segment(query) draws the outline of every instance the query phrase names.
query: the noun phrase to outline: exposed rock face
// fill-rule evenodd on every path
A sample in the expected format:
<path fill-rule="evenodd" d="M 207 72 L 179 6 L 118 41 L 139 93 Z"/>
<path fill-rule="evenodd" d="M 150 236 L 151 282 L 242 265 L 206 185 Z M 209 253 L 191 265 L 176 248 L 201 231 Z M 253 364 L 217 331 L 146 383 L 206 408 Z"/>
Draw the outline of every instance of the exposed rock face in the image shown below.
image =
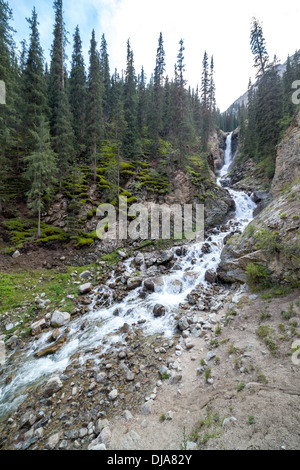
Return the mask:
<path fill-rule="evenodd" d="M 249 226 L 242 235 L 236 235 L 227 241 L 221 256 L 221 262 L 218 268 L 218 276 L 223 282 L 230 283 L 238 282 L 242 283 L 246 281 L 245 271 L 248 264 L 252 263 L 262 265 L 270 271 L 270 280 L 285 284 L 298 284 L 300 273 L 299 219 L 300 203 L 298 196 L 300 192 L 300 111 L 277 148 L 276 170 L 272 186 L 273 199 L 270 203 L 270 196 L 267 192 L 257 190 L 254 194 L 255 199 L 264 208 Z"/>
<path fill-rule="evenodd" d="M 227 134 L 222 131 L 220 131 L 220 135 L 215 131 L 212 135 L 210 139 L 211 151 L 211 157 L 209 160 L 209 164 L 210 168 L 213 172 L 216 170 L 218 170 L 223 166 L 224 162 L 224 152 L 226 144 L 226 138 Z"/>
<path fill-rule="evenodd" d="M 295 117 L 292 123 L 278 147 L 277 151 L 276 168 L 272 186 L 272 190 L 273 196 L 277 196 L 280 192 L 300 178 L 300 111 Z"/>
<path fill-rule="evenodd" d="M 288 191 L 272 201 L 254 220 L 248 227 L 242 235 L 236 235 L 229 239 L 221 255 L 221 262 L 218 268 L 218 275 L 221 280 L 226 283 L 232 283 L 237 282 L 242 283 L 246 282 L 246 276 L 245 271 L 248 264 L 252 263 L 261 265 L 267 268 L 270 272 L 270 280 L 284 284 L 288 284 L 296 282 L 300 275 L 299 254 L 299 220 L 300 202 L 297 195 L 300 193 L 300 183 L 297 183 Z"/>

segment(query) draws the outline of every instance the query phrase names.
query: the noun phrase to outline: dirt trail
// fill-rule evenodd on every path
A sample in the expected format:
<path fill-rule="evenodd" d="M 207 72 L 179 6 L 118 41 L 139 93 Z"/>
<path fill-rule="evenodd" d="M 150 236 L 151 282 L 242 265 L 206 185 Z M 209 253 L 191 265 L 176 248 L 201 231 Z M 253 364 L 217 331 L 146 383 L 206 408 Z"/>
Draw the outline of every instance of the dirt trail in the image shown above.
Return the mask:
<path fill-rule="evenodd" d="M 299 333 L 299 327 L 295 326 L 299 317 L 299 291 L 284 298 L 274 298 L 270 300 L 250 300 L 246 295 L 235 308 L 236 315 L 230 317 L 230 323 L 223 327 L 218 338 L 219 347 L 212 348 L 209 339 L 201 338 L 192 338 L 193 348 L 189 350 L 183 348 L 181 356 L 173 356 L 179 362 L 182 379 L 178 384 L 170 385 L 168 380 L 164 380 L 161 386 L 157 388 L 157 395 L 152 406 L 151 414 L 145 415 L 140 412 L 127 421 L 122 417 L 118 417 L 111 421 L 112 438 L 109 449 L 118 450 L 175 450 L 199 448 L 208 449 L 240 449 L 300 449 L 299 397 L 300 393 L 300 365 L 293 364 L 291 345 Z M 211 349 L 220 360 L 213 359 L 207 363 L 211 370 L 212 384 L 208 384 L 203 374 L 197 374 L 201 359 L 205 359 Z M 256 332 L 268 330 L 271 346 L 266 345 L 266 338 L 260 338 Z M 289 320 L 283 318 L 282 311 L 289 311 L 291 304 L 295 307 Z M 216 315 L 219 321 L 228 310 L 228 306 Z M 172 419 L 166 419 L 170 410 Z M 234 418 L 224 422 L 223 418 Z M 202 418 L 202 426 L 198 424 Z"/>

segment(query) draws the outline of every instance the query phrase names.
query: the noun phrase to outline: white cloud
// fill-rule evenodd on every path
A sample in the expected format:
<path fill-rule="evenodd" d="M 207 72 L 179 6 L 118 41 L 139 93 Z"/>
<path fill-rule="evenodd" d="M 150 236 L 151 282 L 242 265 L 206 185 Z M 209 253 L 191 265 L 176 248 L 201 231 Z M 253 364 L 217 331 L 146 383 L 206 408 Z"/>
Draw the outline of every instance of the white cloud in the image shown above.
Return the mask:
<path fill-rule="evenodd" d="M 300 47 L 298 40 L 298 27 L 300 18 L 298 2 L 292 0 L 284 2 L 274 0 L 272 4 L 258 0 L 243 2 L 236 0 L 205 2 L 197 0 L 151 0 L 123 0 L 119 1 L 104 2 L 112 5 L 101 24 L 108 40 L 111 62 L 119 68 L 125 67 L 126 51 L 126 42 L 129 37 L 134 54 L 137 73 L 143 64 L 149 78 L 154 68 L 158 37 L 161 30 L 164 38 L 168 74 L 172 75 L 177 56 L 179 39 L 183 38 L 185 42 L 185 51 L 186 75 L 191 86 L 195 87 L 201 80 L 202 61 L 204 50 L 215 57 L 217 101 L 223 111 L 247 89 L 249 76 L 254 77 L 253 62 L 249 42 L 251 17 L 256 16 L 263 21 L 264 31 L 271 58 L 275 52 L 282 61 Z"/>
<path fill-rule="evenodd" d="M 275 0 L 271 3 L 260 0 L 248 2 L 237 0 L 217 0 L 206 2 L 199 0 L 98 0 L 64 0 L 65 20 L 70 42 L 68 53 L 70 61 L 72 50 L 72 37 L 77 23 L 80 28 L 86 63 L 88 65 L 88 54 L 91 31 L 95 28 L 98 44 L 104 32 L 107 40 L 111 71 L 124 69 L 126 62 L 126 42 L 129 37 L 134 54 L 136 72 L 139 74 L 142 64 L 149 79 L 154 69 L 159 32 L 163 33 L 166 56 L 167 72 L 172 78 L 179 47 L 178 42 L 182 37 L 185 42 L 186 77 L 193 88 L 200 82 L 204 49 L 215 58 L 217 104 L 222 112 L 247 89 L 249 77 L 255 75 L 252 65 L 253 61 L 249 43 L 251 17 L 256 16 L 263 21 L 263 28 L 270 57 L 276 53 L 281 61 L 285 61 L 288 54 L 293 54 L 295 50 L 300 48 L 299 32 L 300 13 L 298 0 Z M 52 36 L 54 17 L 52 2 L 41 0 L 36 4 L 40 23 L 41 42 L 47 56 L 52 43 Z M 20 40 L 28 36 L 28 26 L 24 18 L 30 16 L 35 0 L 10 0 L 10 4 L 16 14 Z"/>

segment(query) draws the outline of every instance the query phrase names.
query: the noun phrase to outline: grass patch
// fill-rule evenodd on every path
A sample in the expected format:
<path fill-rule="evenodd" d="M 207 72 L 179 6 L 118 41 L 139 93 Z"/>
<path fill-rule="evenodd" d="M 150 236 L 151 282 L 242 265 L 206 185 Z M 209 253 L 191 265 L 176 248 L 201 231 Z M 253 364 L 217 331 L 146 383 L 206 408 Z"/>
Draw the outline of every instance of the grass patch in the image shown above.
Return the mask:
<path fill-rule="evenodd" d="M 40 296 L 43 292 L 45 294 L 44 299 L 50 299 L 50 303 L 47 311 L 51 312 L 57 309 L 71 313 L 74 308 L 74 301 L 78 296 L 78 286 L 73 284 L 73 277 L 70 275 L 76 270 L 78 275 L 83 271 L 92 267 L 90 266 L 83 266 L 79 268 L 68 267 L 66 272 L 60 273 L 53 270 L 18 271 L 12 274 L 0 273 L 0 320 L 3 325 L 9 322 L 22 321 L 22 330 L 28 328 L 37 315 L 40 315 L 41 311 L 35 301 L 35 298 Z M 71 295 L 75 297 L 70 299 L 66 295 Z"/>
<path fill-rule="evenodd" d="M 37 236 L 38 229 L 38 225 L 37 221 L 29 219 L 13 218 L 15 219 L 10 219 L 3 222 L 3 227 L 7 230 L 10 240 L 11 248 L 7 249 L 6 252 L 11 252 L 17 249 L 22 248 L 25 243 L 45 243 L 50 242 L 57 241 L 65 243 L 69 240 L 69 235 L 61 229 L 56 227 L 50 226 L 42 222 L 41 225 L 41 236 L 39 239 Z"/>
<path fill-rule="evenodd" d="M 209 440 L 215 438 L 220 438 L 222 433 L 222 426 L 224 418 L 219 415 L 219 413 L 213 413 L 211 408 L 207 407 L 206 414 L 204 418 L 200 419 L 193 430 L 190 435 L 186 435 L 186 430 L 184 427 L 183 434 L 183 441 L 181 445 L 181 450 L 186 450 L 187 442 L 190 441 L 196 443 L 199 450 L 203 449 Z"/>

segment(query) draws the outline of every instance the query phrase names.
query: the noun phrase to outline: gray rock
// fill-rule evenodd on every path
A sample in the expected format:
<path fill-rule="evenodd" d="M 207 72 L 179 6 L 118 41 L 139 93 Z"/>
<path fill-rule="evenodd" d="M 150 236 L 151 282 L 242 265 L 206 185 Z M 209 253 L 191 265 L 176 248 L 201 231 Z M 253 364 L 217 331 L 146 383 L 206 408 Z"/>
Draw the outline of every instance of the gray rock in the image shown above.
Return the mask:
<path fill-rule="evenodd" d="M 82 279 L 86 279 L 90 277 L 91 276 L 91 272 L 87 270 L 85 272 L 84 270 L 81 274 L 80 272 L 79 278 Z"/>
<path fill-rule="evenodd" d="M 93 451 L 104 450 L 105 452 L 106 448 L 106 447 L 104 443 L 100 444 L 92 445 L 92 443 L 88 446 L 88 450 Z"/>
<path fill-rule="evenodd" d="M 197 450 L 197 443 L 190 441 L 189 440 L 186 444 L 186 448 L 187 452 L 189 449 L 189 451 L 193 450 Z"/>
<path fill-rule="evenodd" d="M 117 398 L 118 394 L 118 393 L 117 389 L 115 389 L 111 391 L 108 396 L 109 401 L 113 401 Z"/>
<path fill-rule="evenodd" d="M 42 438 L 44 434 L 44 430 L 43 427 L 40 427 L 36 429 L 34 433 L 35 437 L 38 437 L 36 438 L 40 439 Z"/>
<path fill-rule="evenodd" d="M 97 383 L 104 383 L 106 381 L 107 377 L 107 376 L 104 372 L 100 372 L 102 373 L 97 374 L 95 379 Z"/>
<path fill-rule="evenodd" d="M 61 312 L 58 310 L 56 310 L 53 314 L 51 318 L 51 326 L 52 326 L 56 328 L 63 326 L 69 322 L 71 318 L 71 315 L 67 312 Z"/>
<path fill-rule="evenodd" d="M 216 358 L 216 354 L 212 351 L 210 351 L 207 353 L 206 360 L 208 362 L 214 358 L 215 356 Z"/>
<path fill-rule="evenodd" d="M 95 430 L 95 432 L 98 436 L 104 428 L 109 427 L 109 421 L 106 419 L 98 419 L 96 423 Z"/>
<path fill-rule="evenodd" d="M 156 291 L 155 290 L 155 284 L 153 279 L 146 279 L 144 282 L 144 287 L 148 290 L 152 292 Z"/>
<path fill-rule="evenodd" d="M 86 437 L 88 433 L 88 429 L 86 428 L 81 428 L 79 431 L 79 438 L 81 438 L 81 439 L 85 437 L 85 435 Z"/>
<path fill-rule="evenodd" d="M 30 427 L 36 422 L 37 418 L 35 414 L 29 411 L 22 416 L 22 417 L 20 421 L 20 428 L 27 426 Z"/>
<path fill-rule="evenodd" d="M 2 340 L 0 340 L 0 366 L 5 364 L 6 353 L 5 342 Z"/>
<path fill-rule="evenodd" d="M 178 327 L 180 331 L 183 331 L 188 329 L 189 327 L 189 323 L 186 317 L 184 316 L 181 318 L 180 319 L 178 323 Z"/>
<path fill-rule="evenodd" d="M 142 253 L 138 253 L 134 260 L 136 264 L 136 265 L 140 266 L 140 265 L 144 264 L 145 261 L 144 256 Z"/>
<path fill-rule="evenodd" d="M 169 383 L 173 385 L 174 384 L 178 384 L 182 379 L 182 374 L 177 373 L 173 371 L 171 372 L 171 376 L 169 382 Z"/>
<path fill-rule="evenodd" d="M 51 397 L 54 393 L 58 392 L 63 386 L 63 385 L 59 377 L 57 376 L 55 376 L 48 381 L 43 391 L 43 396 L 47 398 Z"/>
<path fill-rule="evenodd" d="M 54 450 L 55 448 L 58 444 L 60 440 L 61 434 L 62 433 L 57 433 L 53 435 L 51 435 L 46 444 L 46 448 L 50 450 Z"/>
<path fill-rule="evenodd" d="M 92 289 L 92 284 L 90 283 L 85 283 L 87 284 L 83 284 L 78 287 L 79 292 L 83 295 L 89 293 Z"/>
<path fill-rule="evenodd" d="M 121 443 L 121 447 L 125 450 L 131 450 L 137 446 L 141 438 L 140 437 L 135 431 L 131 430 L 126 434 Z"/>
<path fill-rule="evenodd" d="M 238 420 L 234 417 L 232 417 L 224 419 L 222 426 L 224 427 L 231 424 L 233 424 Z"/>
<path fill-rule="evenodd" d="M 14 259 L 18 258 L 21 254 L 20 253 L 17 249 L 13 254 L 12 257 Z"/>
<path fill-rule="evenodd" d="M 166 311 L 165 307 L 164 306 L 160 304 L 156 304 L 153 309 L 153 314 L 155 318 L 161 317 L 165 315 Z"/>
<path fill-rule="evenodd" d="M 133 419 L 133 416 L 129 410 L 125 410 L 122 414 L 121 416 L 127 421 L 129 421 Z"/>
<path fill-rule="evenodd" d="M 169 250 L 165 250 L 167 251 L 162 252 L 159 258 L 158 259 L 157 263 L 160 264 L 166 264 L 173 260 L 174 256 L 174 254 Z"/>
<path fill-rule="evenodd" d="M 142 282 L 142 278 L 136 277 L 132 278 L 129 278 L 127 281 L 127 288 L 130 290 L 136 289 L 136 288 L 141 286 Z"/>
<path fill-rule="evenodd" d="M 206 281 L 211 284 L 213 284 L 215 283 L 217 279 L 217 275 L 215 271 L 212 269 L 208 270 L 207 270 L 205 274 L 205 281 Z"/>
<path fill-rule="evenodd" d="M 147 415 L 151 414 L 152 410 L 152 407 L 154 402 L 151 398 L 150 400 L 144 403 L 141 407 L 141 412 L 143 415 Z"/>
<path fill-rule="evenodd" d="M 104 427 L 97 439 L 100 444 L 105 444 L 105 446 L 108 446 L 111 440 L 112 435 L 110 430 L 109 427 Z"/>
<path fill-rule="evenodd" d="M 5 330 L 8 331 L 12 330 L 15 326 L 14 324 L 10 323 L 6 325 L 5 326 Z"/>
<path fill-rule="evenodd" d="M 164 376 L 166 374 L 170 375 L 170 370 L 164 365 L 163 365 L 160 370 L 159 372 L 161 376 Z"/>
<path fill-rule="evenodd" d="M 261 202 L 261 201 L 266 199 L 269 198 L 270 194 L 269 192 L 265 191 L 255 191 L 253 194 L 253 199 L 255 203 Z"/>
<path fill-rule="evenodd" d="M 128 372 L 126 375 L 126 381 L 131 382 L 129 381 L 134 381 L 135 377 L 135 374 L 131 372 Z"/>

